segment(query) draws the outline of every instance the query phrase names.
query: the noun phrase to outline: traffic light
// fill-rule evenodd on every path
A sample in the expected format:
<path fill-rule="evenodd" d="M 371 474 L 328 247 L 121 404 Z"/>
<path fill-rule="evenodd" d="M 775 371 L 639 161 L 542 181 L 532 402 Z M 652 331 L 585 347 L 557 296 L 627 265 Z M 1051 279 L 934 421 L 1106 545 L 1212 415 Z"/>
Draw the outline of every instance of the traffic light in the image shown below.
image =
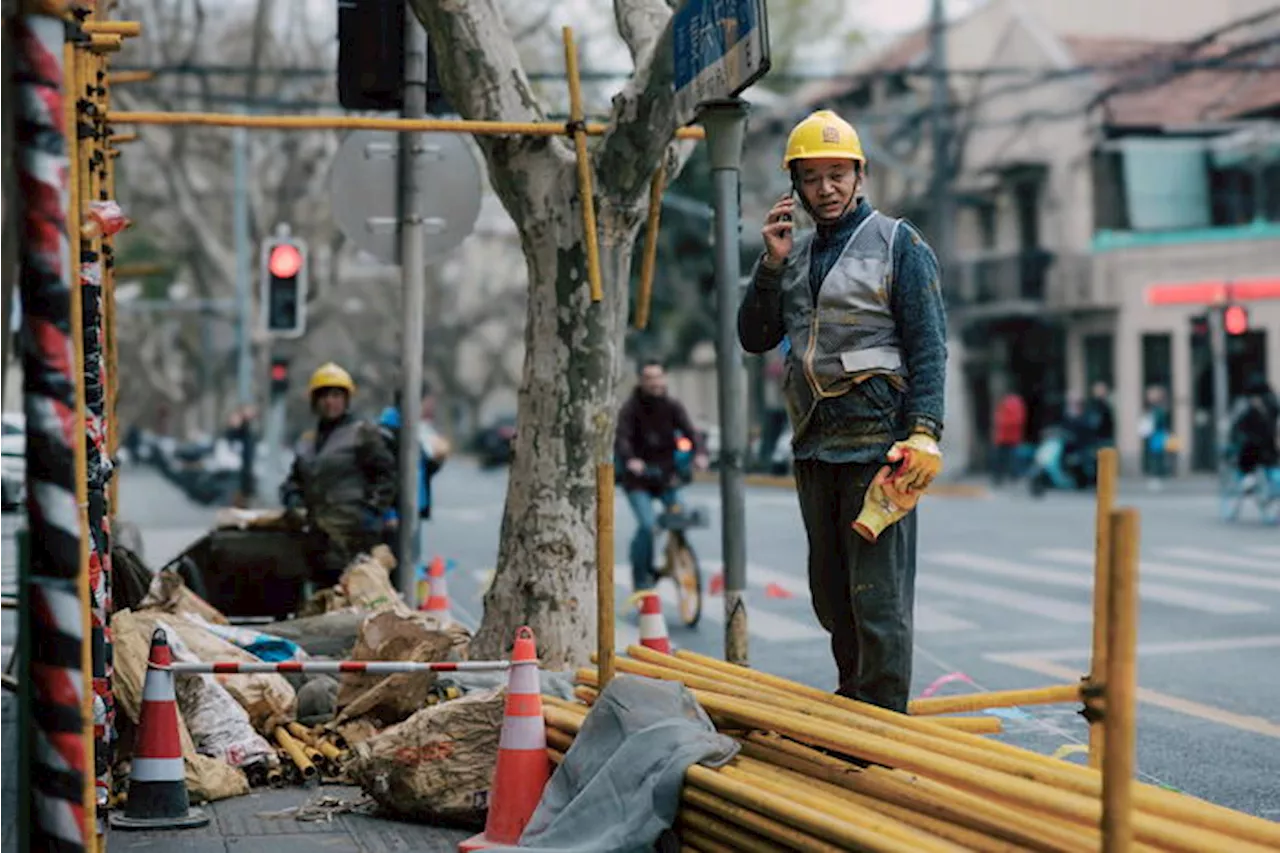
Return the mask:
<path fill-rule="evenodd" d="M 396 114 L 404 108 L 404 0 L 338 0 L 338 102 L 347 110 L 375 110 Z M 435 50 L 426 50 L 426 109 L 429 115 L 448 115 L 454 112 L 440 87 L 440 75 L 435 66 Z"/>
<path fill-rule="evenodd" d="M 272 397 L 279 397 L 287 394 L 289 385 L 289 360 L 278 357 L 273 357 L 270 370 L 270 392 Z"/>
<path fill-rule="evenodd" d="M 400 111 L 403 104 L 405 0 L 338 0 L 338 91 L 340 104 L 348 110 Z"/>
<path fill-rule="evenodd" d="M 1207 314 L 1200 314 L 1194 315 L 1190 318 L 1191 335 L 1196 339 L 1208 339 L 1210 332 L 1209 318 Z"/>
<path fill-rule="evenodd" d="M 263 243 L 262 262 L 261 300 L 265 330 L 276 337 L 299 337 L 305 331 L 305 313 L 307 293 L 307 252 L 305 244 L 292 238 L 278 238 Z"/>
<path fill-rule="evenodd" d="M 1241 335 L 1247 332 L 1249 327 L 1249 321 L 1247 309 L 1240 305 L 1227 305 L 1223 311 L 1223 323 L 1226 334 L 1234 336 Z"/>
<path fill-rule="evenodd" d="M 406 2 L 402 0 L 338 0 L 338 92 L 341 105 L 350 110 L 402 111 L 404 100 Z M 452 113 L 453 109 L 444 99 L 435 62 L 435 52 L 428 48 L 427 87 L 427 113 L 438 116 Z"/>

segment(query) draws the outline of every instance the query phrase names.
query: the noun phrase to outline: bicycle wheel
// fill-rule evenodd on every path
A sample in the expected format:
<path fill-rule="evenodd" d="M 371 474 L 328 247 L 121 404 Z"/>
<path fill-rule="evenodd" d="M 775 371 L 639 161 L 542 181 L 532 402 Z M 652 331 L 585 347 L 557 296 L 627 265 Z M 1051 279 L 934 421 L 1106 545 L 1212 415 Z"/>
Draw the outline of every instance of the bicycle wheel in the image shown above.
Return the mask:
<path fill-rule="evenodd" d="M 681 619 L 684 625 L 691 628 L 697 626 L 701 613 L 701 571 L 696 555 L 691 546 L 680 533 L 672 532 L 668 542 L 668 557 L 667 562 L 676 585 L 679 610 Z"/>

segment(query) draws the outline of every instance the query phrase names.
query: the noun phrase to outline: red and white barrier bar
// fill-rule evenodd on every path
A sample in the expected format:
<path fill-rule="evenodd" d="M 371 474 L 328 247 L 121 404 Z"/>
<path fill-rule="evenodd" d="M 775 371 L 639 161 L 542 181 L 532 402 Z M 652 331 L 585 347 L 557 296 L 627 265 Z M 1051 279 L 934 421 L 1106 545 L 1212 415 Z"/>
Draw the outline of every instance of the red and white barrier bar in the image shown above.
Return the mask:
<path fill-rule="evenodd" d="M 437 662 L 389 661 L 372 662 L 356 661 L 253 662 L 231 661 L 203 662 L 175 662 L 167 668 L 175 674 L 245 674 L 268 673 L 346 673 L 385 674 L 427 672 L 451 672 L 506 671 L 511 665 L 509 660 L 491 661 Z"/>

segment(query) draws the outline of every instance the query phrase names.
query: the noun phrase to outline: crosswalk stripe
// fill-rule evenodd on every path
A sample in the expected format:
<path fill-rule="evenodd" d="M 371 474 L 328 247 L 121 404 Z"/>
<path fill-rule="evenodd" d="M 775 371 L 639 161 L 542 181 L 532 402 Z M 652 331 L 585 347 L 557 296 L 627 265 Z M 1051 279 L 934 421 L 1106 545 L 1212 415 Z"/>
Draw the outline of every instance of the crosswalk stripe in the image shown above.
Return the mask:
<path fill-rule="evenodd" d="M 1268 559 L 1264 557 L 1256 558 L 1229 554 L 1225 554 L 1198 548 L 1178 547 L 1178 548 L 1161 548 L 1159 553 L 1180 559 L 1191 560 L 1220 565 L 1280 572 L 1280 560 Z"/>
<path fill-rule="evenodd" d="M 935 607 L 925 604 L 916 604 L 913 623 L 915 631 L 923 633 L 958 631 L 970 630 L 978 628 L 977 624 L 945 612 Z"/>
<path fill-rule="evenodd" d="M 1250 553 L 1279 560 L 1280 560 L 1280 547 L 1260 546 L 1255 546 L 1244 549 Z"/>
<path fill-rule="evenodd" d="M 1010 577 L 1040 583 L 1092 590 L 1093 580 L 1091 574 L 1061 571 L 968 553 L 944 553 L 930 555 L 929 560 L 936 563 L 1004 577 Z M 1270 608 L 1256 602 L 1229 598 L 1160 583 L 1141 582 L 1139 590 L 1141 599 L 1217 614 L 1232 614 L 1264 612 Z"/>
<path fill-rule="evenodd" d="M 1264 578 L 1243 574 L 1213 570 L 1199 569 L 1159 562 L 1142 560 L 1140 567 L 1140 578 L 1145 575 L 1159 575 L 1183 580 L 1200 581 L 1231 586 L 1280 591 L 1280 579 Z M 1091 552 L 1081 549 L 1039 549 L 1032 552 L 1034 556 L 1048 560 L 1076 565 L 1093 567 L 1095 557 Z"/>
<path fill-rule="evenodd" d="M 938 577 L 934 575 L 920 575 L 917 579 L 917 588 L 927 593 L 939 593 L 1001 606 L 1060 622 L 1085 624 L 1093 621 L 1092 607 L 1062 601 L 1057 599 L 1026 593 L 1016 592 L 1003 587 Z"/>

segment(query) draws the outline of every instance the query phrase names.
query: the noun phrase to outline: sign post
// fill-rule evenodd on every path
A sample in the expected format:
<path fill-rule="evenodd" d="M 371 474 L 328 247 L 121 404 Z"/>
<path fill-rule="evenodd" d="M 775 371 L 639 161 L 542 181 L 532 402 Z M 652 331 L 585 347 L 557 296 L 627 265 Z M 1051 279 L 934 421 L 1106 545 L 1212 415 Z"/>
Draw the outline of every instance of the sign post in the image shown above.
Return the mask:
<path fill-rule="evenodd" d="M 675 100 L 678 119 L 683 124 L 699 118 L 706 130 L 713 176 L 716 290 L 717 294 L 717 363 L 721 444 L 720 459 L 725 615 L 725 660 L 744 666 L 748 661 L 747 631 L 744 473 L 747 441 L 747 409 L 746 376 L 737 339 L 736 316 L 740 285 L 740 173 L 748 105 L 737 96 L 769 69 L 769 48 L 764 0 L 688 0 L 674 15 Z"/>

